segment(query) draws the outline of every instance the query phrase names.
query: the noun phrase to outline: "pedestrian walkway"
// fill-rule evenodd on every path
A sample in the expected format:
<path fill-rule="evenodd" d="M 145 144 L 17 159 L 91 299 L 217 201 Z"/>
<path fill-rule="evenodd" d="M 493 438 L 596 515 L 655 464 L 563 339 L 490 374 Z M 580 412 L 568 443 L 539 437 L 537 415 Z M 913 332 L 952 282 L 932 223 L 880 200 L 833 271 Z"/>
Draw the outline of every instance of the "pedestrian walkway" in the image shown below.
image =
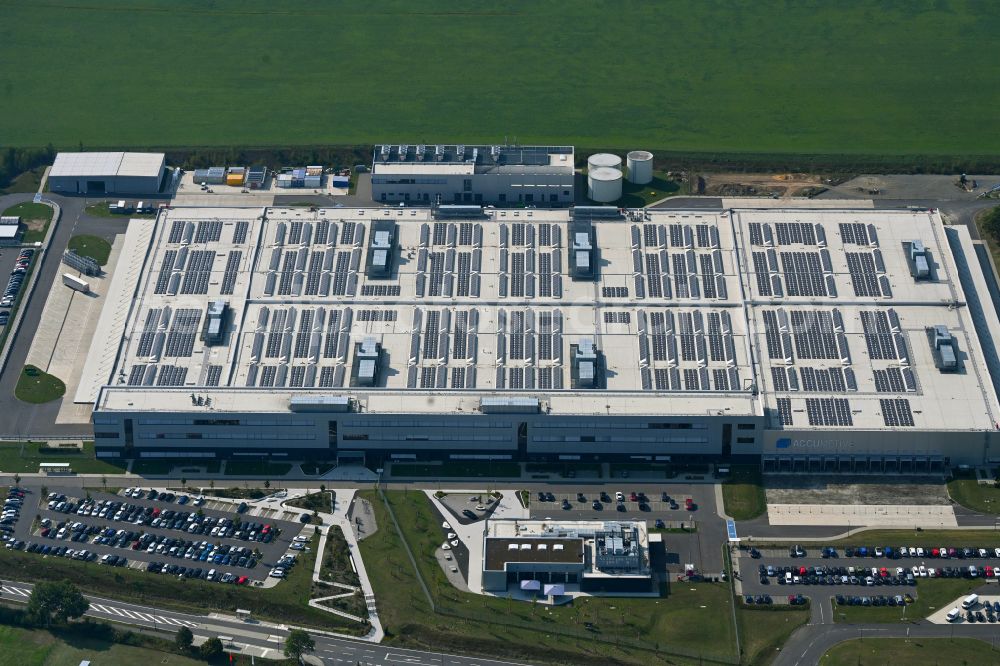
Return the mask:
<path fill-rule="evenodd" d="M 804 525 L 829 526 L 913 527 L 917 526 L 925 528 L 958 526 L 953 506 L 929 505 L 864 505 L 768 504 L 768 514 L 769 525 L 782 526 L 800 526 Z"/>

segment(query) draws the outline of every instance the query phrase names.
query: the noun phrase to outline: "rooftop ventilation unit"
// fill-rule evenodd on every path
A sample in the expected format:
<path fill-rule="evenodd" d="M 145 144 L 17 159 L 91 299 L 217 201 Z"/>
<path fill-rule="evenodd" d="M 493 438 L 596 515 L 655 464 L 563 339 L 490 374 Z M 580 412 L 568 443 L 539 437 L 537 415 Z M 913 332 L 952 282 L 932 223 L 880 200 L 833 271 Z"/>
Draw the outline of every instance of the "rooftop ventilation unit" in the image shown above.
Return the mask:
<path fill-rule="evenodd" d="M 595 245 L 594 228 L 589 222 L 574 221 L 570 228 L 570 243 L 568 249 L 569 254 L 568 261 L 572 280 L 594 280 L 597 276 L 597 250 Z"/>
<path fill-rule="evenodd" d="M 477 148 L 473 148 L 471 157 L 469 161 L 474 164 L 478 162 L 479 153 L 479 149 Z"/>
<path fill-rule="evenodd" d="M 372 223 L 372 232 L 370 236 L 367 256 L 366 275 L 373 279 L 383 279 L 391 277 L 393 268 L 393 260 L 397 243 L 397 226 L 395 222 L 387 220 L 377 220 Z"/>
<path fill-rule="evenodd" d="M 416 154 L 415 156 L 418 161 L 422 161 L 425 159 L 426 149 L 426 145 L 418 145 L 416 149 Z"/>
<path fill-rule="evenodd" d="M 498 162 L 500 157 L 501 151 L 501 146 L 497 145 L 492 145 L 490 148 L 490 153 L 491 157 L 494 162 Z"/>
<path fill-rule="evenodd" d="M 435 161 L 442 161 L 444 157 L 445 153 L 445 147 L 442 145 L 436 145 L 434 148 L 434 157 Z"/>
<path fill-rule="evenodd" d="M 466 147 L 464 144 L 456 145 L 456 155 L 455 157 L 456 161 L 464 161 L 465 157 Z"/>
<path fill-rule="evenodd" d="M 362 342 L 356 344 L 352 367 L 351 386 L 358 387 L 372 387 L 377 385 L 382 368 L 382 347 L 372 335 L 364 338 Z"/>
<path fill-rule="evenodd" d="M 398 150 L 399 161 L 402 162 L 406 161 L 409 147 L 408 145 L 402 144 L 404 145 L 399 145 Z"/>
<path fill-rule="evenodd" d="M 924 244 L 921 240 L 915 240 L 908 243 L 908 251 L 907 254 L 911 272 L 915 280 L 927 280 L 931 279 L 930 262 L 930 255 Z M 903 243 L 905 247 L 907 243 Z"/>
<path fill-rule="evenodd" d="M 926 330 L 934 358 L 936 367 L 942 372 L 955 372 L 960 370 L 959 353 L 956 340 L 944 325 L 936 325 Z"/>
<path fill-rule="evenodd" d="M 384 162 L 389 160 L 391 155 L 391 145 L 382 145 L 380 148 L 380 159 Z"/>
<path fill-rule="evenodd" d="M 605 387 L 604 364 L 603 355 L 595 348 L 593 338 L 582 338 L 578 344 L 570 346 L 571 366 L 571 376 L 573 388 L 582 389 L 597 389 Z"/>
<path fill-rule="evenodd" d="M 201 338 L 205 345 L 211 347 L 225 343 L 225 333 L 227 326 L 227 320 L 230 312 L 227 302 L 220 300 L 208 302 L 206 315 L 203 326 Z"/>

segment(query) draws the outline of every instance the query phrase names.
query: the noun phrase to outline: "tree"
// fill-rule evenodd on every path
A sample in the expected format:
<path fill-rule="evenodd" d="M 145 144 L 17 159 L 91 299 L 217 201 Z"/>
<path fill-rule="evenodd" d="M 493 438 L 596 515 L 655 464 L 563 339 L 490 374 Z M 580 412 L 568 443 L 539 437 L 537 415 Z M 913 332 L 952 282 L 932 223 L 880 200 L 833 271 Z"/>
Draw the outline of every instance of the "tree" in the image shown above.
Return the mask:
<path fill-rule="evenodd" d="M 189 628 L 184 626 L 177 630 L 174 640 L 176 647 L 183 651 L 187 651 L 191 649 L 193 642 L 194 635 Z"/>
<path fill-rule="evenodd" d="M 21 478 L 22 477 L 18 474 L 20 473 L 15 473 L 14 476 L 15 485 L 19 485 Z"/>
<path fill-rule="evenodd" d="M 81 617 L 89 608 L 89 604 L 76 587 L 67 581 L 59 582 L 43 582 L 36 584 L 29 599 L 27 610 L 28 616 L 36 623 L 48 626 L 54 622 L 62 623 L 70 619 Z"/>
<path fill-rule="evenodd" d="M 265 488 L 268 489 L 270 488 L 271 484 L 270 480 L 265 480 L 264 485 Z"/>
<path fill-rule="evenodd" d="M 205 659 L 211 659 L 222 655 L 224 651 L 223 645 L 221 641 L 218 637 L 211 637 L 204 642 L 199 648 L 200 656 Z"/>
<path fill-rule="evenodd" d="M 320 487 L 320 491 L 322 492 L 326 492 L 326 488 L 325 484 L 321 484 Z"/>
<path fill-rule="evenodd" d="M 294 629 L 290 631 L 285 643 L 284 652 L 285 657 L 300 659 L 303 654 L 311 652 L 315 649 L 315 643 L 308 633 L 300 629 Z"/>
<path fill-rule="evenodd" d="M 103 489 L 107 492 L 107 477 L 103 475 L 102 475 L 101 480 Z"/>
<path fill-rule="evenodd" d="M 182 478 L 180 481 L 181 483 L 182 489 L 186 486 L 187 480 L 186 478 Z"/>
<path fill-rule="evenodd" d="M 40 487 L 40 492 L 42 496 L 43 497 L 47 497 L 48 493 L 48 487 L 44 485 Z"/>

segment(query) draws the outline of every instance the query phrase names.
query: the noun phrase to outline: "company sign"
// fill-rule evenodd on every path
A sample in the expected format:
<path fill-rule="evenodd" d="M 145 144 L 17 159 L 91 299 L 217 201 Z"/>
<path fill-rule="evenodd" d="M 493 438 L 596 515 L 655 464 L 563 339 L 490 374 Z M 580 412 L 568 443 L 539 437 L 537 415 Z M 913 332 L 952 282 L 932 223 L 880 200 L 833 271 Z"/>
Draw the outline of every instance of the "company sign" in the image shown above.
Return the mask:
<path fill-rule="evenodd" d="M 856 445 L 854 442 L 846 440 L 806 439 L 780 438 L 775 442 L 775 448 L 779 450 L 788 449 L 800 451 L 815 450 L 831 450 L 842 451 L 853 450 Z"/>

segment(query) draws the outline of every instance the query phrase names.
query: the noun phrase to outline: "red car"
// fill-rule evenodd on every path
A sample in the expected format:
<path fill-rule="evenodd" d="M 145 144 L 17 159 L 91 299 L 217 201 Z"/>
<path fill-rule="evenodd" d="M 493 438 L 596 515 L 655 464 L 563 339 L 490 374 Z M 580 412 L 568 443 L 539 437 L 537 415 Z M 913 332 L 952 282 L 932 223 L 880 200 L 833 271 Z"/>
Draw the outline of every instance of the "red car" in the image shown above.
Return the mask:
<path fill-rule="evenodd" d="M 689 511 L 694 510 L 694 506 L 693 499 L 689 497 L 685 499 L 685 508 Z"/>
<path fill-rule="evenodd" d="M 241 576 L 236 580 L 237 585 L 245 585 L 249 582 L 249 578 L 246 576 Z"/>
<path fill-rule="evenodd" d="M 932 548 L 931 551 L 931 556 L 936 558 L 940 556 L 940 550 L 937 548 Z"/>
<path fill-rule="evenodd" d="M 888 577 L 888 572 L 887 568 L 883 567 L 880 570 L 880 576 L 883 578 Z"/>
<path fill-rule="evenodd" d="M 263 526 L 262 531 L 261 529 L 262 534 L 266 534 L 270 532 L 272 528 L 269 524 L 267 524 Z"/>
<path fill-rule="evenodd" d="M 629 497 L 630 501 L 634 502 L 638 501 L 638 497 L 636 493 L 635 492 L 631 492 Z"/>
<path fill-rule="evenodd" d="M 985 577 L 991 578 L 994 577 L 995 570 L 990 566 L 985 566 Z"/>

